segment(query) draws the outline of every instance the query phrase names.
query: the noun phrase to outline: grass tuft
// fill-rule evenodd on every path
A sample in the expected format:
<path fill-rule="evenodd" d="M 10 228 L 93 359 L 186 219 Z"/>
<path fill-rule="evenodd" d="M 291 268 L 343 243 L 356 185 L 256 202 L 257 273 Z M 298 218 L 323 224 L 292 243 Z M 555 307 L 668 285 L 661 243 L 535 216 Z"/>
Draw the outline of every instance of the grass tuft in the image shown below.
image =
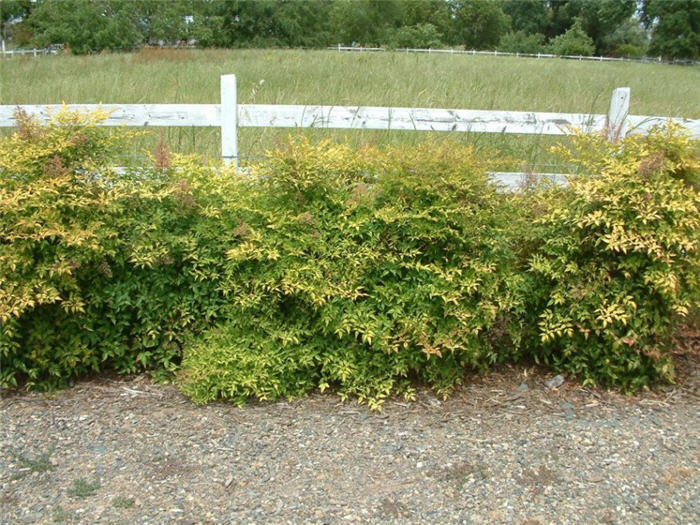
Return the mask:
<path fill-rule="evenodd" d="M 96 491 L 100 488 L 100 484 L 98 480 L 91 482 L 83 478 L 78 478 L 74 480 L 73 485 L 69 488 L 67 493 L 69 497 L 78 498 L 84 498 L 89 497 L 95 495 Z"/>
<path fill-rule="evenodd" d="M 43 473 L 54 469 L 56 467 L 49 461 L 55 449 L 53 445 L 48 451 L 35 457 L 31 457 L 18 453 L 13 453 L 20 466 L 19 470 L 12 478 L 14 481 L 33 473 Z"/>
<path fill-rule="evenodd" d="M 112 501 L 112 507 L 119 509 L 128 509 L 134 506 L 135 502 L 134 498 L 130 498 L 122 496 L 115 496 Z"/>

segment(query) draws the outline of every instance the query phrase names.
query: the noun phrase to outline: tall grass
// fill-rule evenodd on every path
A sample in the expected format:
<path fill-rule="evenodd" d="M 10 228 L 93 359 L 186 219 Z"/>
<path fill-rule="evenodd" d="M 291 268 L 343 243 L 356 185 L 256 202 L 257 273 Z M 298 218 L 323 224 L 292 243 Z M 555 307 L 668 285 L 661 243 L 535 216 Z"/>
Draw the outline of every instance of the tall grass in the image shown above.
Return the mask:
<path fill-rule="evenodd" d="M 632 87 L 632 114 L 700 117 L 700 68 L 630 63 L 602 63 L 486 56 L 348 53 L 329 51 L 269 50 L 162 50 L 146 49 L 136 53 L 89 56 L 25 57 L 0 62 L 0 104 L 99 103 L 216 103 L 219 99 L 219 75 L 227 73 L 238 74 L 239 103 L 362 105 L 606 113 L 612 89 L 622 86 Z M 546 148 L 558 139 L 547 137 L 454 133 L 451 138 L 488 148 L 544 171 L 551 160 Z M 173 150 L 215 156 L 220 153 L 218 129 L 190 128 L 167 128 L 164 135 Z M 425 139 L 424 133 L 406 132 L 306 130 L 313 137 L 347 138 L 351 143 L 416 142 Z M 241 128 L 239 142 L 243 160 L 258 158 L 291 130 L 267 128 Z M 142 149 L 152 149 L 160 134 L 156 131 L 136 144 L 125 156 L 140 158 Z"/>

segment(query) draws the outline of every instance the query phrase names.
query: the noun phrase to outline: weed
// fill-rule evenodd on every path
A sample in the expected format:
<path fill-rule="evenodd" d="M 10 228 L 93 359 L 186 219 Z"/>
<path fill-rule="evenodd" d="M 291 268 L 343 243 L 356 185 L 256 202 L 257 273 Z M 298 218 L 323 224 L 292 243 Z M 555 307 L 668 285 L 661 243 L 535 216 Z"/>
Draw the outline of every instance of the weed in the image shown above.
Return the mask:
<path fill-rule="evenodd" d="M 115 496 L 112 501 L 112 507 L 119 509 L 128 509 L 134 506 L 135 502 L 134 498 L 129 498 L 122 496 Z"/>
<path fill-rule="evenodd" d="M 520 477 L 516 479 L 520 485 L 530 487 L 533 494 L 538 494 L 542 493 L 545 487 L 555 484 L 560 480 L 555 471 L 551 470 L 544 465 L 540 465 L 537 469 L 534 468 L 524 471 Z"/>
<path fill-rule="evenodd" d="M 660 479 L 664 483 L 668 485 L 674 485 L 682 482 L 687 479 L 692 477 L 693 473 L 693 470 L 687 467 L 679 465 L 674 465 L 661 471 L 661 475 Z"/>
<path fill-rule="evenodd" d="M 397 502 L 392 499 L 385 497 L 380 504 L 378 510 L 381 514 L 387 517 L 394 518 L 400 518 L 405 517 L 410 514 L 410 513 L 404 504 Z"/>
<path fill-rule="evenodd" d="M 93 496 L 100 487 L 99 481 L 97 480 L 90 482 L 83 478 L 78 478 L 74 480 L 74 481 L 72 486 L 68 489 L 68 496 L 76 498 L 84 498 L 88 497 Z"/>
<path fill-rule="evenodd" d="M 9 493 L 5 492 L 1 493 L 0 494 L 0 505 L 15 506 L 19 505 L 19 500 L 13 495 Z"/>
<path fill-rule="evenodd" d="M 58 506 L 53 513 L 53 523 L 62 523 L 73 522 L 76 517 L 74 513 L 63 509 L 62 507 Z"/>
<path fill-rule="evenodd" d="M 33 473 L 43 473 L 54 469 L 56 467 L 51 463 L 50 458 L 56 448 L 53 445 L 48 451 L 35 457 L 29 457 L 19 453 L 13 452 L 14 457 L 16 458 L 20 466 L 19 472 L 13 475 L 12 479 L 17 480 Z"/>

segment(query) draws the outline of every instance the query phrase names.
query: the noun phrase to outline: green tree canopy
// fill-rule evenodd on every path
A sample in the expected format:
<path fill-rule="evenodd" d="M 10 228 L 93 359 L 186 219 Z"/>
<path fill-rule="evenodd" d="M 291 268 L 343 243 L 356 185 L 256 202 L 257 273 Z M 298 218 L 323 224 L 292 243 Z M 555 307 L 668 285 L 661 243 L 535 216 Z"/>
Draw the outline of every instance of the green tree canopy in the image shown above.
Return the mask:
<path fill-rule="evenodd" d="M 539 33 L 547 34 L 550 23 L 550 10 L 548 0 L 504 0 L 502 6 L 504 13 L 510 17 L 513 31 L 520 32 L 530 35 Z"/>
<path fill-rule="evenodd" d="M 506 33 L 500 40 L 498 46 L 498 50 L 506 52 L 515 52 L 536 54 L 544 51 L 544 45 L 545 37 L 542 33 L 528 34 L 522 30 L 517 31 Z"/>
<path fill-rule="evenodd" d="M 494 49 L 500 39 L 510 28 L 510 19 L 504 12 L 499 1 L 495 0 L 455 0 L 454 5 L 454 41 L 468 48 Z"/>
<path fill-rule="evenodd" d="M 580 18 L 576 18 L 570 29 L 563 34 L 553 39 L 550 44 L 550 48 L 551 52 L 558 55 L 593 56 L 595 49 L 593 41 L 582 28 L 582 22 Z"/>
<path fill-rule="evenodd" d="M 668 58 L 681 58 L 696 59 L 700 57 L 700 2 L 696 0 L 644 0 L 642 8 L 642 19 L 652 35 L 648 53 Z"/>
<path fill-rule="evenodd" d="M 322 47 L 338 43 L 351 44 L 432 47 L 455 45 L 478 49 L 506 49 L 527 52 L 548 44 L 560 48 L 573 46 L 586 55 L 590 38 L 597 54 L 642 54 L 649 47 L 650 52 L 669 58 L 693 58 L 699 56 L 700 0 L 133 0 L 0 0 L 1 36 L 26 35 L 25 40 L 33 36 L 33 45 L 68 44 L 75 53 L 99 52 L 104 49 L 126 50 L 145 44 L 168 43 L 194 38 L 201 47 L 248 47 L 255 46 L 286 47 Z"/>
<path fill-rule="evenodd" d="M 25 17 L 30 13 L 33 5 L 31 0 L 2 0 L 0 3 L 0 38 L 7 41 L 9 34 L 9 29 L 13 22 Z"/>
<path fill-rule="evenodd" d="M 118 50 L 132 49 L 142 43 L 143 37 L 134 4 L 121 0 L 44 0 L 33 9 L 28 24 L 34 34 L 34 42 L 41 47 L 57 43 L 68 44 L 73 52 L 81 54 L 95 52 L 105 49 Z"/>
<path fill-rule="evenodd" d="M 551 21 L 548 36 L 553 38 L 569 30 L 578 17 L 581 21 L 581 29 L 594 41 L 595 51 L 601 54 L 605 51 L 604 40 L 621 24 L 630 18 L 635 12 L 637 7 L 636 0 L 550 0 L 551 11 L 550 16 Z"/>

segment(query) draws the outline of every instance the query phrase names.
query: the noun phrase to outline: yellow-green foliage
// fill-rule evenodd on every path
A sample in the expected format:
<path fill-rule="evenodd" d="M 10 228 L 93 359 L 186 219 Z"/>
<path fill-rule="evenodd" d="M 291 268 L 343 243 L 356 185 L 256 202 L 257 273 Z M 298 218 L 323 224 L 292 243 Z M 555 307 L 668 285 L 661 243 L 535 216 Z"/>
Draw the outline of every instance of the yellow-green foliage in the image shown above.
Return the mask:
<path fill-rule="evenodd" d="M 185 352 L 181 387 L 199 403 L 222 397 L 241 401 L 247 397 L 271 398 L 296 395 L 311 388 L 334 386 L 342 396 L 353 395 L 377 407 L 391 393 L 411 394 L 409 378 L 420 377 L 445 396 L 467 368 L 484 368 L 511 355 L 520 329 L 516 316 L 521 278 L 517 275 L 508 199 L 487 182 L 485 163 L 477 159 L 472 149 L 449 142 L 424 144 L 418 148 L 352 151 L 348 146 L 325 143 L 314 146 L 302 140 L 274 153 L 255 172 L 260 181 L 239 194 L 240 225 L 229 234 L 228 262 L 222 284 L 232 298 L 230 321 Z"/>
<path fill-rule="evenodd" d="M 124 195 L 118 188 L 108 185 L 114 174 L 108 171 L 95 172 L 100 161 L 118 139 L 100 132 L 93 124 L 105 115 L 80 116 L 61 110 L 47 127 L 39 126 L 24 114 L 18 113 L 18 131 L 0 144 L 0 286 L 0 320 L 2 324 L 1 355 L 3 361 L 2 384 L 13 383 L 15 371 L 22 371 L 32 379 L 35 368 L 31 365 L 13 361 L 19 353 L 28 354 L 38 367 L 58 368 L 46 354 L 51 352 L 46 347 L 52 344 L 50 329 L 40 327 L 24 335 L 25 325 L 21 321 L 31 312 L 53 309 L 54 315 L 66 318 L 85 311 L 86 306 L 79 279 L 87 271 L 100 273 L 99 269 L 114 252 L 116 233 L 108 218 L 116 212 Z M 85 345 L 70 339 L 63 357 L 69 367 L 97 367 L 96 358 Z M 48 316 L 42 321 L 50 326 L 51 321 Z"/>
<path fill-rule="evenodd" d="M 62 112 L 45 128 L 20 115 L 17 132 L 0 143 L 0 385 L 51 388 L 94 369 L 179 371 L 179 385 L 196 401 L 288 398 L 332 387 L 343 397 L 354 396 L 376 408 L 392 393 L 411 397 L 413 380 L 421 380 L 446 396 L 468 369 L 479 369 L 526 354 L 585 380 L 634 389 L 674 375 L 666 347 L 677 320 L 698 304 L 698 146 L 671 126 L 612 144 L 597 136 L 579 135 L 572 150 L 558 152 L 582 171 L 567 187 L 507 194 L 490 185 L 486 174 L 491 164 L 469 147 L 435 139 L 416 146 L 354 150 L 344 143 L 291 141 L 245 174 L 193 158 L 173 157 L 162 147 L 153 156 L 154 167 L 118 173 L 108 167 L 121 139 L 93 125 L 105 115 L 78 116 Z"/>
<path fill-rule="evenodd" d="M 0 142 L 0 334 L 0 385 L 8 386 L 24 380 L 26 387 L 45 388 L 61 384 L 87 371 L 111 367 L 121 371 L 133 371 L 143 366 L 170 366 L 178 360 L 179 345 L 188 328 L 212 317 L 218 292 L 212 284 L 198 284 L 212 272 L 205 244 L 215 212 L 206 205 L 220 193 L 222 185 L 204 182 L 213 179 L 191 164 L 182 170 L 172 167 L 121 174 L 108 167 L 112 162 L 111 155 L 131 133 L 111 134 L 94 125 L 107 114 L 78 115 L 60 111 L 46 127 L 19 113 L 17 132 Z"/>
<path fill-rule="evenodd" d="M 536 236 L 542 244 L 530 260 L 530 271 L 538 280 L 530 299 L 541 303 L 531 309 L 539 314 L 539 345 L 533 345 L 537 357 L 561 370 L 573 373 L 590 383 L 599 382 L 634 389 L 656 379 L 673 379 L 673 368 L 668 355 L 669 338 L 680 317 L 685 316 L 698 300 L 700 201 L 695 185 L 698 177 L 698 143 L 681 134 L 675 125 L 655 129 L 648 137 L 634 136 L 617 143 L 610 143 L 595 135 L 577 135 L 573 150 L 561 152 L 571 161 L 579 162 L 583 174 L 569 180 L 569 189 L 551 203 L 551 209 L 537 223 Z"/>

